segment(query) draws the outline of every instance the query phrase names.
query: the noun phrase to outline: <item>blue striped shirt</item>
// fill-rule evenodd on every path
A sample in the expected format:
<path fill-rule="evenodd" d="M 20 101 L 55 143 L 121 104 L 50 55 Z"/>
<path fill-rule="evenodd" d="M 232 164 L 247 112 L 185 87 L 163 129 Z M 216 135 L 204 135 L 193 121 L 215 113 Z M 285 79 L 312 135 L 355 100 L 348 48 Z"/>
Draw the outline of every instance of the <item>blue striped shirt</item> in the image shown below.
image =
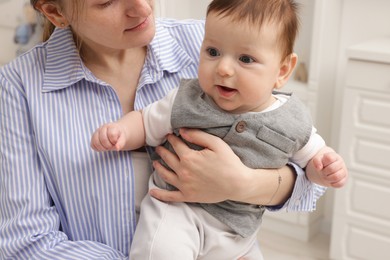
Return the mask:
<path fill-rule="evenodd" d="M 70 29 L 57 29 L 48 41 L 37 46 L 0 69 L 0 259 L 126 259 L 136 224 L 134 194 L 134 178 L 131 152 L 111 152 L 99 153 L 92 151 L 89 144 L 92 132 L 101 124 L 119 119 L 122 115 L 121 105 L 113 88 L 93 75 L 80 60 Z M 178 85 L 180 78 L 193 78 L 197 76 L 198 59 L 204 24 L 198 21 L 177 21 L 165 19 L 157 21 L 157 30 L 155 38 L 149 46 L 145 63 L 136 93 L 135 109 L 140 109 L 165 95 L 169 90 Z M 315 208 L 316 201 L 325 191 L 307 181 L 302 170 L 297 169 L 298 176 L 292 198 L 283 206 L 290 210 L 309 211 Z"/>

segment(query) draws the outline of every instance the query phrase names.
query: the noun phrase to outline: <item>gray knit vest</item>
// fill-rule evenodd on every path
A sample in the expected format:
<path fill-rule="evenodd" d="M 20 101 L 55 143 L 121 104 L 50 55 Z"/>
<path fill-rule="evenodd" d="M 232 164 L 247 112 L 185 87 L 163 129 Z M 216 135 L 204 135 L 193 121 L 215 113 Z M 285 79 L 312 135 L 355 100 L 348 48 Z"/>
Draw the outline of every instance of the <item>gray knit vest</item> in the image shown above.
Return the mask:
<path fill-rule="evenodd" d="M 230 114 L 220 109 L 200 88 L 197 79 L 182 81 L 172 108 L 171 123 L 175 134 L 178 135 L 178 129 L 183 127 L 201 129 L 206 132 L 219 137 L 225 141 L 246 166 L 254 169 L 265 168 L 279 168 L 287 164 L 292 155 L 303 147 L 309 140 L 312 129 L 312 121 L 309 113 L 303 104 L 294 95 L 286 94 L 291 96 L 287 102 L 277 109 L 268 112 L 262 113 Z M 261 223 L 262 216 L 264 212 L 264 206 L 255 205 L 233 201 L 225 201 L 220 203 L 208 204 L 197 204 L 243 237 L 247 237 L 255 232 Z M 203 148 L 187 143 L 191 148 L 199 150 Z M 165 146 L 172 151 L 174 151 L 167 142 Z M 170 189 L 169 184 L 162 187 Z"/>

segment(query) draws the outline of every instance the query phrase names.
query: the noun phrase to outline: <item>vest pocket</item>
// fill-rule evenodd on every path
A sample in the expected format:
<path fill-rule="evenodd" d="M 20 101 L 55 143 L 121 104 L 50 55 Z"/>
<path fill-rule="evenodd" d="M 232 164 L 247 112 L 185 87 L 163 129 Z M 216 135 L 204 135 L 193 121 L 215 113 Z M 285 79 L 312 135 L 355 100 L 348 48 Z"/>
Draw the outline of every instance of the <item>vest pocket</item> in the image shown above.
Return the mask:
<path fill-rule="evenodd" d="M 257 134 L 257 138 L 268 144 L 281 151 L 287 154 L 290 154 L 294 148 L 295 144 L 295 140 L 290 139 L 284 135 L 275 131 L 275 130 L 271 129 L 264 125 L 259 128 L 259 130 Z"/>

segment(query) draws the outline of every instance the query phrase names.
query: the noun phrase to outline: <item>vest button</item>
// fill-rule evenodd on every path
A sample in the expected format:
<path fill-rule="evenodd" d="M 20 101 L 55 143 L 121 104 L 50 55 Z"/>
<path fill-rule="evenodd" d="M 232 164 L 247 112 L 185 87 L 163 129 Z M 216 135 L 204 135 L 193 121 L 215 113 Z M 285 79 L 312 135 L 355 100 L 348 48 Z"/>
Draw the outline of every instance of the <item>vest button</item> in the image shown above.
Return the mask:
<path fill-rule="evenodd" d="M 235 128 L 238 133 L 241 133 L 245 131 L 246 129 L 247 124 L 246 123 L 245 121 L 242 121 L 238 122 Z"/>

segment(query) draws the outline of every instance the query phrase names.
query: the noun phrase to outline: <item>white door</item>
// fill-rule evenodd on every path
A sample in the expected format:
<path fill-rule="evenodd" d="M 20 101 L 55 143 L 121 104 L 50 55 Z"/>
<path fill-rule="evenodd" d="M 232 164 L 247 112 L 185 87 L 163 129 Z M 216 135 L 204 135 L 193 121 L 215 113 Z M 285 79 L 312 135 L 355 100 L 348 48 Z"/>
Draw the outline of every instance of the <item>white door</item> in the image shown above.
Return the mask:
<path fill-rule="evenodd" d="M 345 188 L 337 190 L 335 198 L 331 248 L 331 258 L 339 260 L 353 260 L 357 259 L 372 260 L 381 260 L 390 259 L 390 209 L 389 205 L 390 193 L 390 116 L 390 38 L 357 45 L 349 49 L 350 58 L 347 67 L 345 92 L 343 101 L 342 124 L 340 136 L 340 152 L 343 156 L 349 169 L 350 177 L 348 184 Z"/>

